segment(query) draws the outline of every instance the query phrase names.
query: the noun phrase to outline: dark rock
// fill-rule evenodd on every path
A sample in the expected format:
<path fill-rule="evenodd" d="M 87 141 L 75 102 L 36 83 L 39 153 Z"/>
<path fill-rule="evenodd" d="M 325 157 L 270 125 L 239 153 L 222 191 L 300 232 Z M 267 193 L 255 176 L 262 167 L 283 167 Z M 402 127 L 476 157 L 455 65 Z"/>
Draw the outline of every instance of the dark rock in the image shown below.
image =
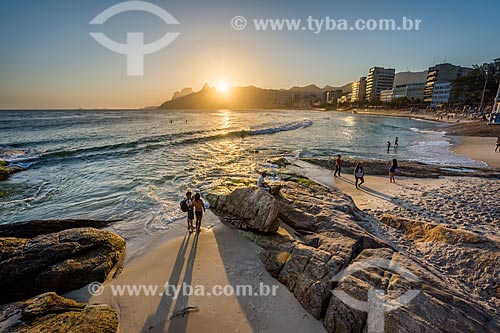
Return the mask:
<path fill-rule="evenodd" d="M 74 333 L 115 333 L 118 328 L 118 317 L 116 312 L 110 307 L 106 305 L 88 305 L 64 298 L 53 293 L 47 293 L 19 302 L 0 306 L 0 331 L 7 333 L 43 333 L 47 332 Z"/>
<path fill-rule="evenodd" d="M 20 238 L 0 238 L 0 303 L 10 302 L 33 296 L 45 292 L 51 291 L 62 293 L 81 288 L 87 284 L 96 281 L 103 282 L 112 271 L 121 261 L 125 248 L 125 242 L 122 238 L 111 232 L 90 228 L 82 228 L 80 229 L 70 229 L 55 233 L 44 235 L 40 235 L 32 239 Z"/>
<path fill-rule="evenodd" d="M 6 180 L 10 175 L 17 172 L 22 171 L 22 168 L 18 166 L 7 166 L 7 164 L 3 163 L 3 165 L 0 164 L 0 181 Z M 1 162 L 3 162 L 4 161 L 0 161 Z"/>
<path fill-rule="evenodd" d="M 114 221 L 86 220 L 66 219 L 64 220 L 37 220 L 0 225 L 0 237 L 32 238 L 40 235 L 63 231 L 64 230 L 74 228 L 84 228 L 88 227 L 100 229 L 107 226 Z"/>
<path fill-rule="evenodd" d="M 262 232 L 269 233 L 276 232 L 279 227 L 279 222 L 278 218 L 279 206 L 277 202 L 273 196 L 263 189 L 254 187 L 248 188 L 241 188 L 234 190 L 231 194 L 218 196 L 216 199 L 212 195 L 208 199 L 213 210 L 222 215 L 226 222 L 230 223 L 239 229 L 250 230 L 256 230 Z"/>
<path fill-rule="evenodd" d="M 282 157 L 266 161 L 271 164 L 278 165 L 280 167 L 286 167 L 286 166 L 291 164 L 286 158 Z"/>

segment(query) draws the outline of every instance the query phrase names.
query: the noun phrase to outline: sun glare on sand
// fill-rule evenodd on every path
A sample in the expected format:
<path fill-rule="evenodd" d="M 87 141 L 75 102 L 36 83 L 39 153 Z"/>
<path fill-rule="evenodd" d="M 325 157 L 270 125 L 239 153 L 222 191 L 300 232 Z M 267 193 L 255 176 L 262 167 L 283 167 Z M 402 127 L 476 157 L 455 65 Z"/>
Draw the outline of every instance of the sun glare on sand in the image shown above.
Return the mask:
<path fill-rule="evenodd" d="M 220 93 L 227 93 L 229 91 L 230 87 L 228 83 L 226 82 L 219 82 L 216 86 L 217 91 Z"/>

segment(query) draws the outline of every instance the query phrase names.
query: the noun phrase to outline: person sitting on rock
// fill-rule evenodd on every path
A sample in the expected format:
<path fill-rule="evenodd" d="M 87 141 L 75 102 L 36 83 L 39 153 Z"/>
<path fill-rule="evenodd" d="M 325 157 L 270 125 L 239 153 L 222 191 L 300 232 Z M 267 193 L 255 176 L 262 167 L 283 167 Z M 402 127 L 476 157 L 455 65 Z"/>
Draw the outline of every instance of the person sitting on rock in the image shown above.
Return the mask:
<path fill-rule="evenodd" d="M 266 191 L 270 191 L 270 187 L 265 181 L 265 177 L 267 176 L 267 172 L 263 171 L 257 182 L 257 186 L 266 190 Z"/>

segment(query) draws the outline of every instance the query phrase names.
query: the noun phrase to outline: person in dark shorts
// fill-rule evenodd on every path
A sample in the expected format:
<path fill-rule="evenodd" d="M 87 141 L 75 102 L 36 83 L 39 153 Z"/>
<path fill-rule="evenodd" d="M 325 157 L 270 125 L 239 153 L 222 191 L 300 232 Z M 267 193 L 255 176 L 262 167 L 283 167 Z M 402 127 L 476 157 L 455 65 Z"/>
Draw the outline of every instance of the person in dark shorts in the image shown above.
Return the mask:
<path fill-rule="evenodd" d="M 201 222 L 203 217 L 203 213 L 205 210 L 204 203 L 199 193 L 196 193 L 193 201 L 192 205 L 194 208 L 194 212 L 196 219 L 196 231 L 199 232 L 201 228 Z"/>
<path fill-rule="evenodd" d="M 497 136 L 496 145 L 495 152 L 497 152 L 497 149 L 500 153 L 500 135 L 498 138 Z"/>
<path fill-rule="evenodd" d="M 193 232 L 195 228 L 194 228 L 193 224 L 194 218 L 194 214 L 193 203 L 192 194 L 189 190 L 186 194 L 186 203 L 188 207 L 188 209 L 187 214 L 188 212 L 187 220 L 188 230 L 189 232 Z"/>
<path fill-rule="evenodd" d="M 335 168 L 334 177 L 336 177 L 338 173 L 338 177 L 341 177 L 341 171 L 342 161 L 340 153 L 338 156 L 337 154 L 337 158 L 335 162 Z"/>
<path fill-rule="evenodd" d="M 389 170 L 390 181 L 391 183 L 395 183 L 395 180 L 394 175 L 396 170 L 398 166 L 398 163 L 396 159 L 393 159 L 392 162 L 392 164 L 390 163 L 391 166 Z"/>
<path fill-rule="evenodd" d="M 355 183 L 356 189 L 360 189 L 359 188 L 364 182 L 364 169 L 361 162 L 360 164 L 359 161 L 356 166 L 354 171 L 355 179 Z M 359 180 L 361 182 L 358 184 Z"/>

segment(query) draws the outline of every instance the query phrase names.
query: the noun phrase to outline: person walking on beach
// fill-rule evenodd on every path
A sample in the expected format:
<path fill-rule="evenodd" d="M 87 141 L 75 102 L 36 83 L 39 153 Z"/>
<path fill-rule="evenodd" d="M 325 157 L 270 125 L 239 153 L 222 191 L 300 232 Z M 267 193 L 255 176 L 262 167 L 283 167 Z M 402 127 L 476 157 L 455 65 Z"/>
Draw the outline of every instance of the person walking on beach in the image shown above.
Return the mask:
<path fill-rule="evenodd" d="M 339 153 L 335 162 L 335 168 L 334 177 L 336 177 L 338 173 L 338 178 L 339 177 L 341 177 L 341 171 L 342 161 L 341 156 Z"/>
<path fill-rule="evenodd" d="M 495 152 L 497 152 L 497 149 L 500 153 L 500 135 L 498 138 L 497 136 L 496 145 Z"/>
<path fill-rule="evenodd" d="M 363 163 L 358 162 L 356 166 L 354 171 L 355 179 L 355 183 L 356 189 L 360 189 L 359 188 L 364 182 L 364 170 L 362 164 Z M 358 184 L 359 180 L 360 182 L 358 186 Z"/>
<path fill-rule="evenodd" d="M 395 183 L 395 177 L 394 179 L 395 172 L 398 166 L 397 160 L 393 158 L 392 163 L 393 164 L 389 163 L 391 166 L 389 170 L 390 181 L 391 183 Z"/>
<path fill-rule="evenodd" d="M 193 203 L 192 194 L 189 190 L 186 194 L 186 198 L 181 202 L 181 207 L 182 211 L 187 212 L 187 227 L 189 232 L 193 232 L 194 230 L 193 222 L 194 220 L 194 216 Z"/>
<path fill-rule="evenodd" d="M 267 172 L 263 171 L 257 182 L 257 186 L 267 191 L 270 191 L 270 187 L 265 181 L 265 177 L 267 176 Z"/>
<path fill-rule="evenodd" d="M 194 211 L 196 218 L 196 231 L 200 233 L 202 219 L 203 217 L 203 213 L 205 212 L 205 208 L 204 203 L 199 193 L 195 193 L 194 199 L 192 205 L 194 207 Z"/>

